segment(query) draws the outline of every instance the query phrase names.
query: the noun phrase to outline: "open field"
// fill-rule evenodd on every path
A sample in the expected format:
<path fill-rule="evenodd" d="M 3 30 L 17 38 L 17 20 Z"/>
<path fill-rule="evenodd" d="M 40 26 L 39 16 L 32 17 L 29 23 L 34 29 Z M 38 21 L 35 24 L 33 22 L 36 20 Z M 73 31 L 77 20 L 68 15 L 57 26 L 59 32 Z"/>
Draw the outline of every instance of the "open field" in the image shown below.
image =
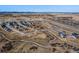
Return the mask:
<path fill-rule="evenodd" d="M 16 14 L 11 13 L 13 14 L 0 14 L 0 52 L 5 53 L 78 53 L 79 51 L 79 35 L 77 35 L 77 36 L 76 38 L 73 34 L 72 36 L 72 33 L 76 33 L 79 34 L 79 14 L 22 14 L 14 13 Z M 67 36 L 63 37 L 62 33 L 64 32 L 66 35 Z"/>

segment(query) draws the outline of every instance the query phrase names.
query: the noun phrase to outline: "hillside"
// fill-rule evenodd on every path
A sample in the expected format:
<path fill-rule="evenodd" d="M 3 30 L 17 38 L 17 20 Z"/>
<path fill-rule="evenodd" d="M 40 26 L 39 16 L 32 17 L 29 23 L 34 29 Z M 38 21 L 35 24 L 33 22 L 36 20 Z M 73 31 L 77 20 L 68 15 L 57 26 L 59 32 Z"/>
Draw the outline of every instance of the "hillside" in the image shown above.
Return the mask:
<path fill-rule="evenodd" d="M 35 14 L 16 14 L 18 13 L 14 14 L 13 13 L 9 14 L 0 14 L 0 52 L 6 53 L 4 52 L 10 53 L 8 52 L 13 53 L 53 53 L 51 52 L 56 53 L 78 53 L 79 51 L 79 15 L 77 14 L 37 14 L 39 13 Z"/>

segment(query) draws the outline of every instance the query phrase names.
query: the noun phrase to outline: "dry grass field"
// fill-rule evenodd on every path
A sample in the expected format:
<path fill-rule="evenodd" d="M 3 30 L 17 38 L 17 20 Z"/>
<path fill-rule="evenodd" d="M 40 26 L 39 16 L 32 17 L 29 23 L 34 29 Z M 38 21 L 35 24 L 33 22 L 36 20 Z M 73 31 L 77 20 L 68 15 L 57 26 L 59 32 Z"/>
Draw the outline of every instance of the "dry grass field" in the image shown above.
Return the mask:
<path fill-rule="evenodd" d="M 0 52 L 3 53 L 78 53 L 79 51 L 79 14 L 9 14 L 11 15 L 7 14 L 0 14 Z"/>

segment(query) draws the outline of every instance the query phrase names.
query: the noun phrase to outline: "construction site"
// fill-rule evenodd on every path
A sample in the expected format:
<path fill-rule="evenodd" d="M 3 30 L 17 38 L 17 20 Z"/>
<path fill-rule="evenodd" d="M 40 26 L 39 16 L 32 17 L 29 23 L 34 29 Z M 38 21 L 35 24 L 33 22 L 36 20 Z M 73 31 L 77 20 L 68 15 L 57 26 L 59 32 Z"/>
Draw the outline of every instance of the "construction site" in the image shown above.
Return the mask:
<path fill-rule="evenodd" d="M 9 14 L 0 14 L 0 53 L 79 53 L 79 14 L 53 14 L 54 13 L 48 14 L 38 14 L 40 13 L 32 14 L 26 14 L 28 13 L 24 14 L 13 13 Z"/>

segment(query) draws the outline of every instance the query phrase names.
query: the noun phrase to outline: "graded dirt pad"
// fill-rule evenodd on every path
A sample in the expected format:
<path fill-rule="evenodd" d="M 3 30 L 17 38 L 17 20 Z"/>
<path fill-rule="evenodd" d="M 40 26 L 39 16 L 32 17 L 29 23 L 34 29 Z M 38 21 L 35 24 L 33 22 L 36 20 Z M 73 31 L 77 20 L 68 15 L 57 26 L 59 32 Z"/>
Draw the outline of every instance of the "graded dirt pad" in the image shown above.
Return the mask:
<path fill-rule="evenodd" d="M 78 33 L 79 35 L 79 15 L 77 14 L 78 15 L 74 14 L 13 14 L 7 15 L 9 14 L 5 15 L 6 14 L 2 15 L 1 13 L 0 18 L 0 52 L 3 53 L 75 53 L 79 52 L 79 38 L 72 38 L 68 36 L 69 35 L 74 32 Z M 68 34 L 66 35 L 69 37 L 64 38 L 60 37 L 58 33 L 64 31 Z"/>

